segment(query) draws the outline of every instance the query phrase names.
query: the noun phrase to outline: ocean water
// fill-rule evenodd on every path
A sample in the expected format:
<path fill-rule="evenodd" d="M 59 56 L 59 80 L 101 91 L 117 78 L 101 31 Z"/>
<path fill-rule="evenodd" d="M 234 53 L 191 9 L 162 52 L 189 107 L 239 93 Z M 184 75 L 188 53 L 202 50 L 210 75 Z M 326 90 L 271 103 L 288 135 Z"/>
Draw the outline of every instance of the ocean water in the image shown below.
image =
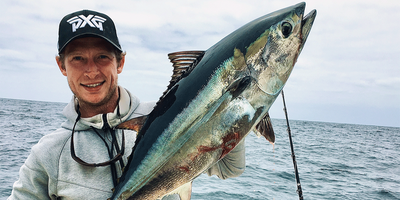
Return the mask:
<path fill-rule="evenodd" d="M 290 120 L 290 123 L 295 152 L 304 199 L 400 199 L 400 127 L 387 127 Z M 230 199 L 253 200 L 274 199 L 298 199 L 296 183 L 285 120 L 279 119 L 272 119 L 276 137 L 276 141 L 274 146 L 263 138 L 257 138 L 252 132 L 246 139 L 246 171 L 239 177 L 225 180 L 221 180 L 214 176 L 201 175 L 194 181 L 192 199 L 196 200 L 205 199 L 225 200 Z M 67 104 L 21 100 L 5 99 L 0 99 L 0 199 L 6 199 L 11 193 L 12 185 L 18 178 L 18 170 L 29 154 L 31 148 L 44 135 L 58 128 L 65 119 L 61 114 L 62 109 Z"/>

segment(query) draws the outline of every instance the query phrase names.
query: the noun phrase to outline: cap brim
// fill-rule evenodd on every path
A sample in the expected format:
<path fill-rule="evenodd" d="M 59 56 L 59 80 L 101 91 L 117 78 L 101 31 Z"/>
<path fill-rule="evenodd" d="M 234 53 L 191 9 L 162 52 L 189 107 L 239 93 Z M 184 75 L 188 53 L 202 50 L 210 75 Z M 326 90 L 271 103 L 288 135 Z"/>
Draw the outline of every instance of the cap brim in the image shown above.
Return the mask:
<path fill-rule="evenodd" d="M 122 52 L 123 51 L 119 46 L 115 44 L 110 40 L 104 36 L 99 34 L 93 33 L 82 33 L 77 35 L 76 35 L 67 41 L 65 43 L 60 49 L 59 47 L 59 52 L 57 53 L 61 53 L 69 43 L 75 39 L 86 37 L 95 36 L 95 37 L 99 37 L 103 39 L 104 39 L 111 44 L 120 51 Z"/>

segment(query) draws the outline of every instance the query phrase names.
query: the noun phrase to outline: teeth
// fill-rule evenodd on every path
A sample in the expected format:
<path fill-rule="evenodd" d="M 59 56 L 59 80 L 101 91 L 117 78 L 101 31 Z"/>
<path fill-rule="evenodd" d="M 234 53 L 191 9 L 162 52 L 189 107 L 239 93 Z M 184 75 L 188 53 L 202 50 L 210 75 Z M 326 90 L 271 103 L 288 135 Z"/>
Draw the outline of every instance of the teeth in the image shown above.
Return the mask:
<path fill-rule="evenodd" d="M 96 87 L 102 84 L 103 83 L 98 83 L 96 84 L 85 85 L 83 86 L 90 87 Z"/>

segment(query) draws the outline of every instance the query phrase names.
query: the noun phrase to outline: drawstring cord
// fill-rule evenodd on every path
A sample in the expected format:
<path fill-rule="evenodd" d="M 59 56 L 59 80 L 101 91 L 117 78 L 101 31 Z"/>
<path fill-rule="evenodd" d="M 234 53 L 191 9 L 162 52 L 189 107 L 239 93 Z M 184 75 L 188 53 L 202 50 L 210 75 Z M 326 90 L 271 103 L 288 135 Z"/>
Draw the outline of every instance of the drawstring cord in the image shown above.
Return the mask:
<path fill-rule="evenodd" d="M 94 132 L 99 136 L 104 143 L 107 149 L 110 159 L 111 160 L 101 163 L 88 163 L 77 157 L 75 153 L 74 142 L 74 134 L 77 123 L 81 119 L 81 114 L 79 108 L 79 103 L 77 103 L 76 109 L 78 115 L 76 119 L 72 130 L 70 150 L 71 152 L 71 157 L 78 163 L 85 166 L 94 167 L 106 166 L 110 165 L 111 172 L 114 188 L 118 182 L 118 177 L 116 167 L 116 163 L 118 160 L 122 171 L 122 169 L 125 167 L 122 157 L 124 155 L 125 147 L 125 137 L 124 130 L 122 130 L 122 141 L 121 150 L 119 147 L 118 142 L 116 138 L 115 130 L 110 127 L 107 122 L 106 118 L 106 114 L 103 115 L 103 120 L 104 124 L 103 129 L 104 131 L 109 130 L 112 138 L 111 141 L 111 150 L 106 140 L 92 125 L 91 127 Z M 121 118 L 119 105 L 120 95 L 118 97 L 117 111 L 117 115 L 122 123 L 122 119 Z M 118 154 L 114 157 L 113 156 L 114 148 Z"/>

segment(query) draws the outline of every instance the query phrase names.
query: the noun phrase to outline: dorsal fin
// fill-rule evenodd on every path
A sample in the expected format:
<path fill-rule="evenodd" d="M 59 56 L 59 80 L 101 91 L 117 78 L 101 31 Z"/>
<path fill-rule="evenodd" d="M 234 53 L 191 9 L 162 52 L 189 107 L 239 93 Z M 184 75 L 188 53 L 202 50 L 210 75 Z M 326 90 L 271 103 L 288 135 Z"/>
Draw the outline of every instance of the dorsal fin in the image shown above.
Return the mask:
<path fill-rule="evenodd" d="M 173 74 L 168 87 L 167 91 L 175 85 L 179 80 L 187 75 L 195 68 L 197 64 L 202 58 L 205 52 L 206 51 L 182 51 L 178 52 L 168 53 L 168 59 L 169 57 L 171 63 L 173 63 Z"/>
<path fill-rule="evenodd" d="M 275 140 L 275 136 L 272 125 L 270 117 L 268 113 L 264 116 L 264 117 L 256 126 L 253 131 L 259 136 L 261 135 L 265 137 L 270 143 L 274 144 Z"/>
<path fill-rule="evenodd" d="M 205 51 L 181 51 L 179 52 L 168 53 L 168 59 L 169 57 L 171 63 L 173 63 L 173 74 L 170 81 L 169 85 L 167 87 L 166 91 L 164 91 L 162 95 L 159 99 L 154 109 L 155 111 L 165 97 L 170 91 L 173 87 L 177 83 L 183 78 L 190 74 L 190 73 L 197 65 L 203 57 L 205 53 Z"/>
<path fill-rule="evenodd" d="M 171 63 L 173 63 L 173 68 L 174 68 L 173 72 L 172 79 L 171 81 L 175 81 L 177 79 L 183 74 L 195 66 L 200 59 L 201 59 L 204 54 L 205 51 L 182 51 L 178 52 L 168 53 L 168 59 L 169 57 Z"/>

